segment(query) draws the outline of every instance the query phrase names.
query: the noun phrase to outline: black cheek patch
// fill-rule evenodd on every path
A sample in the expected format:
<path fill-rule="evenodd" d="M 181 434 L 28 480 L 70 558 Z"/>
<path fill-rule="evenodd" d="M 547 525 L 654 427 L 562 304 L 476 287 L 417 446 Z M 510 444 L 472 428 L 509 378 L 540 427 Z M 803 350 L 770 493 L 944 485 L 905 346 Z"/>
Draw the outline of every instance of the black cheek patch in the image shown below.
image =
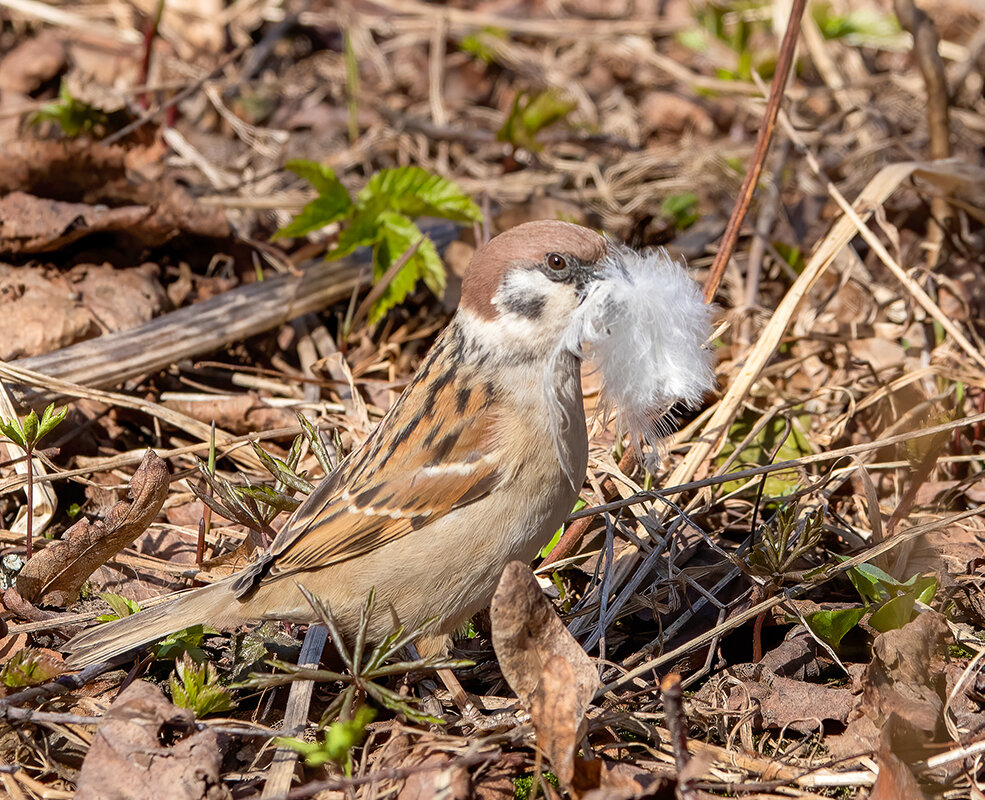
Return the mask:
<path fill-rule="evenodd" d="M 547 297 L 543 295 L 529 295 L 518 293 L 510 293 L 503 301 L 503 308 L 508 311 L 519 316 L 529 319 L 536 319 L 540 318 L 547 303 Z"/>

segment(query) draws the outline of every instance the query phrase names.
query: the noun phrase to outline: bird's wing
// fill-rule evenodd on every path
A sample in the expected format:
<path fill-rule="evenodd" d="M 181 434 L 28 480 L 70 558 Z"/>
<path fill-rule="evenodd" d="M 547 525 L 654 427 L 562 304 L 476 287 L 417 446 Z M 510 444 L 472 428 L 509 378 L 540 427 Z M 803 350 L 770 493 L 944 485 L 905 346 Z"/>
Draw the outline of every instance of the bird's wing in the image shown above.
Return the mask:
<path fill-rule="evenodd" d="M 429 372 L 427 363 L 365 444 L 314 490 L 272 544 L 268 553 L 241 575 L 235 586 L 240 597 L 262 580 L 272 579 L 345 561 L 385 545 L 488 494 L 505 477 L 494 448 L 496 420 L 492 386 L 464 379 L 455 380 L 449 371 Z"/>

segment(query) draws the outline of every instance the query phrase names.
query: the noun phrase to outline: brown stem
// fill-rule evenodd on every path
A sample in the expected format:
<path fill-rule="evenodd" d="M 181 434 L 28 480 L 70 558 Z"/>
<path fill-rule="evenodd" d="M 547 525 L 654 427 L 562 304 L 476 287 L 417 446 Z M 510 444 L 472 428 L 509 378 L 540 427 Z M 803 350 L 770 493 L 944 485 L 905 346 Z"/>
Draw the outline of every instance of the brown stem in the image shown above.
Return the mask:
<path fill-rule="evenodd" d="M 567 557 L 575 548 L 587 532 L 592 522 L 595 517 L 583 517 L 576 520 L 569 525 L 555 546 L 541 564 L 541 567 L 548 566 Z M 619 470 L 624 473 L 628 473 L 632 466 L 635 453 L 634 448 L 630 446 L 625 449 L 618 465 Z M 615 484 L 608 478 L 602 483 L 603 502 L 610 502 L 616 494 Z"/>
<path fill-rule="evenodd" d="M 727 265 L 736 245 L 741 225 L 749 207 L 770 145 L 786 83 L 793 61 L 801 20 L 807 0 L 793 0 L 788 25 L 781 44 L 763 122 L 758 135 L 752 160 L 740 190 L 738 198 L 704 287 L 704 302 L 712 302 Z"/>
<path fill-rule="evenodd" d="M 754 623 L 753 634 L 753 663 L 759 663 L 762 658 L 762 630 L 766 613 L 765 611 L 756 616 Z"/>
<path fill-rule="evenodd" d="M 27 461 L 27 485 L 26 489 L 27 501 L 27 529 L 26 552 L 25 561 L 29 561 L 32 558 L 33 552 L 33 461 L 32 457 L 33 451 L 33 447 L 29 442 L 25 448 Z"/>
<path fill-rule="evenodd" d="M 681 675 L 672 672 L 663 678 L 660 685 L 661 697 L 665 714 L 665 722 L 670 735 L 670 742 L 673 750 L 678 782 L 678 797 L 684 800 L 696 797 L 686 771 L 691 757 L 687 747 L 688 733 L 686 718 L 683 706 Z"/>

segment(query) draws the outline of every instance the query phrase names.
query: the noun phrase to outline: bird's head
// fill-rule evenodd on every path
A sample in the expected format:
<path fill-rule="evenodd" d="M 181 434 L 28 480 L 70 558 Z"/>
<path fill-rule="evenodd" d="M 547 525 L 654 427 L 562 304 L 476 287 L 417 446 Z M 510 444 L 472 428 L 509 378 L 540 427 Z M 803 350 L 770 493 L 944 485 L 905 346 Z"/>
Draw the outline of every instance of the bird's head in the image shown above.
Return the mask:
<path fill-rule="evenodd" d="M 677 401 L 694 407 L 715 384 L 711 354 L 704 345 L 710 334 L 712 309 L 702 302 L 699 290 L 683 266 L 673 261 L 664 250 L 639 253 L 580 225 L 546 220 L 522 224 L 497 236 L 476 252 L 463 278 L 460 318 L 478 340 L 499 353 L 500 360 L 544 364 L 545 394 L 552 394 L 554 367 L 561 359 L 590 358 L 602 372 L 604 403 L 616 407 L 625 429 L 652 443 L 659 431 L 654 422 Z"/>
<path fill-rule="evenodd" d="M 476 252 L 464 275 L 461 305 L 465 314 L 472 317 L 483 327 L 489 327 L 502 345 L 526 354 L 549 356 L 563 337 L 573 315 L 601 274 L 609 245 L 605 238 L 588 228 L 567 222 L 544 220 L 519 225 L 495 237 Z"/>

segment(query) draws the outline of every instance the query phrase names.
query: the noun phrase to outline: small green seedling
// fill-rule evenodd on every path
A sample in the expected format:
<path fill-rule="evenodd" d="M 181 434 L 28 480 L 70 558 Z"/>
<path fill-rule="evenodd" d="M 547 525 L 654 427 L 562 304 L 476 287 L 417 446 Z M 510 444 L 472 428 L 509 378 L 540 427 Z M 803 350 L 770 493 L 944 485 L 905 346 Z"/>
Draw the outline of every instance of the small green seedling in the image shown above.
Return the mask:
<path fill-rule="evenodd" d="M 544 129 L 564 119 L 576 108 L 576 103 L 554 88 L 532 95 L 526 92 L 518 92 L 510 112 L 503 126 L 496 135 L 498 140 L 538 153 L 543 148 L 536 140 L 537 134 Z"/>
<path fill-rule="evenodd" d="M 137 613 L 141 610 L 138 603 L 114 593 L 104 592 L 97 596 L 110 606 L 111 612 L 101 615 L 96 618 L 98 622 L 111 622 Z"/>
<path fill-rule="evenodd" d="M 230 691 L 221 684 L 217 671 L 212 663 L 208 661 L 198 666 L 186 652 L 182 660 L 176 662 L 175 671 L 169 678 L 168 682 L 173 703 L 178 706 L 193 711 L 196 718 L 233 709 L 235 705 Z"/>
<path fill-rule="evenodd" d="M 0 418 L 0 432 L 25 451 L 27 468 L 27 532 L 25 560 L 30 560 L 33 554 L 33 460 L 32 456 L 38 442 L 63 420 L 67 412 L 67 407 L 55 412 L 53 402 L 45 410 L 41 418 L 32 410 L 22 421 L 15 419 L 8 421 Z"/>
<path fill-rule="evenodd" d="M 366 726 L 375 719 L 376 711 L 368 706 L 362 705 L 356 709 L 352 719 L 346 720 L 337 720 L 322 728 L 322 739 L 315 742 L 308 742 L 294 737 L 280 737 L 275 740 L 277 745 L 289 747 L 304 756 L 306 765 L 310 767 L 317 767 L 329 762 L 336 764 L 342 767 L 347 777 L 352 775 L 352 763 L 351 750 L 360 745 L 365 737 Z"/>
<path fill-rule="evenodd" d="M 81 135 L 106 134 L 110 125 L 110 115 L 98 108 L 73 97 L 66 83 L 61 83 L 58 100 L 43 106 L 34 116 L 32 121 L 35 125 L 48 121 L 56 123 L 67 137 L 75 137 Z"/>
<path fill-rule="evenodd" d="M 872 612 L 867 623 L 874 629 L 881 632 L 900 628 L 912 620 L 917 602 L 928 605 L 935 595 L 938 587 L 937 579 L 932 576 L 915 575 L 905 581 L 900 581 L 873 565 L 863 563 L 848 570 L 847 575 L 864 604 L 843 609 L 817 611 L 805 616 L 813 632 L 836 649 L 845 634 L 858 624 L 866 614 Z"/>
<path fill-rule="evenodd" d="M 434 245 L 422 232 L 415 221 L 420 217 L 439 217 L 462 223 L 478 222 L 483 218 L 480 209 L 455 183 L 416 166 L 385 169 L 373 175 L 354 200 L 329 166 L 312 161 L 294 160 L 285 164 L 286 168 L 308 181 L 319 195 L 307 204 L 292 222 L 278 232 L 275 237 L 301 237 L 335 222 L 343 224 L 336 247 L 327 253 L 328 260 L 340 258 L 363 246 L 372 247 L 374 279 L 379 281 L 402 256 L 416 246 L 404 265 L 391 279 L 369 312 L 369 322 L 376 322 L 408 295 L 421 279 L 438 297 L 443 294 L 446 281 L 445 269 Z"/>

